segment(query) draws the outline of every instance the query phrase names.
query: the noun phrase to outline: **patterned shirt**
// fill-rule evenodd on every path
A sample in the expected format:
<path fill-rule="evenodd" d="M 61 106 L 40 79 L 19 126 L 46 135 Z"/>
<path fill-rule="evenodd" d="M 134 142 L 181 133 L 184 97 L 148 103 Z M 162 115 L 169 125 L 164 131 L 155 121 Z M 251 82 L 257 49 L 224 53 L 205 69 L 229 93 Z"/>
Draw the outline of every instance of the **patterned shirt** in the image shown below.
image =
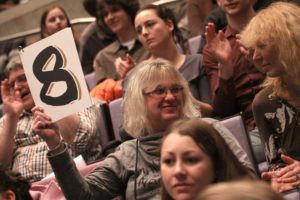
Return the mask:
<path fill-rule="evenodd" d="M 31 126 L 33 121 L 33 117 L 32 113 L 24 111 L 20 116 L 17 126 L 17 129 L 14 141 L 15 141 L 15 144 L 13 156 L 13 161 L 11 165 L 12 169 L 20 172 L 23 176 L 31 181 L 37 181 L 43 178 L 47 175 L 52 172 L 51 167 L 47 159 L 47 145 L 40 136 L 31 131 Z M 74 157 L 82 155 L 87 163 L 94 161 L 99 157 L 101 150 L 99 139 L 97 131 L 97 127 L 96 123 L 98 114 L 97 115 L 98 110 L 96 106 L 91 106 L 93 107 L 87 108 L 80 112 L 78 114 L 80 121 L 79 127 L 72 143 L 67 145 L 70 154 Z M 0 127 L 3 128 L 3 124 L 4 116 L 0 120 Z"/>
<path fill-rule="evenodd" d="M 297 160 L 300 160 L 300 136 L 299 132 L 300 128 L 300 110 L 295 108 L 291 105 L 285 100 L 275 95 L 272 88 L 269 87 L 262 90 L 258 93 L 253 102 L 253 110 L 256 123 L 260 133 L 262 142 L 265 148 L 265 153 L 271 169 L 275 169 L 277 166 L 282 164 L 280 154 L 283 153 Z"/>

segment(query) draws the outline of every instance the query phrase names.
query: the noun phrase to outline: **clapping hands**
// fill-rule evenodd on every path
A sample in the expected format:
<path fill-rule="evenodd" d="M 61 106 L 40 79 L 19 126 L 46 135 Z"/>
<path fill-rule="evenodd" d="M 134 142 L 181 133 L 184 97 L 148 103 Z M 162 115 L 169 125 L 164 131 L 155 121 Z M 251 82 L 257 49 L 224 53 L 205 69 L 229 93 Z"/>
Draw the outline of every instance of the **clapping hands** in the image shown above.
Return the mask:
<path fill-rule="evenodd" d="M 264 180 L 271 181 L 272 188 L 279 192 L 282 192 L 296 188 L 300 186 L 300 162 L 288 156 L 282 154 L 281 157 L 282 161 L 283 161 L 288 165 L 276 171 L 262 172 L 262 177 Z"/>

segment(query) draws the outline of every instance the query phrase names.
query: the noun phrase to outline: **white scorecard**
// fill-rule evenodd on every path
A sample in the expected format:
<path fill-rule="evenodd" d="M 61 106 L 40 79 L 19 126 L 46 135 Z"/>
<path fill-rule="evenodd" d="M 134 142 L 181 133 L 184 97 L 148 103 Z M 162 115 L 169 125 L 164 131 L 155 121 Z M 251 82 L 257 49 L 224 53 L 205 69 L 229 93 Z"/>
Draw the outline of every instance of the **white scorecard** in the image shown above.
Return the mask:
<path fill-rule="evenodd" d="M 46 114 L 50 116 L 54 122 L 69 115 L 77 112 L 91 105 L 92 103 L 86 83 L 73 37 L 71 28 L 66 28 L 21 50 L 20 54 L 25 73 L 35 104 L 44 108 Z"/>

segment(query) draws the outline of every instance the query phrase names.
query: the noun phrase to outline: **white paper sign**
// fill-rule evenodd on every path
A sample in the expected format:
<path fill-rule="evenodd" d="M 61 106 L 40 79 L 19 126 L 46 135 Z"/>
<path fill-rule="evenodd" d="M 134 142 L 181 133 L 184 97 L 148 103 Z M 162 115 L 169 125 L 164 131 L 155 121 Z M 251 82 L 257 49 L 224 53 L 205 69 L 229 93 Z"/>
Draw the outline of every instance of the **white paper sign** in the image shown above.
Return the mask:
<path fill-rule="evenodd" d="M 69 115 L 77 112 L 87 107 L 91 106 L 92 103 L 86 83 L 72 33 L 71 28 L 66 28 L 50 36 L 27 47 L 20 51 L 20 55 L 25 73 L 35 104 L 44 108 L 46 114 L 50 116 L 54 122 Z"/>

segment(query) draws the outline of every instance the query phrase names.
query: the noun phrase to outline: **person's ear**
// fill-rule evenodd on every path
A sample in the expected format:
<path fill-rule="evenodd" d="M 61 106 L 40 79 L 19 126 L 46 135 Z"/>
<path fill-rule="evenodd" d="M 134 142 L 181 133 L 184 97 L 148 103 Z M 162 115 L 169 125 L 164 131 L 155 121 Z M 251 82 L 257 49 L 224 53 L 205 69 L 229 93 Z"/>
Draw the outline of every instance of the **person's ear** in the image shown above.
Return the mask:
<path fill-rule="evenodd" d="M 174 24 L 171 20 L 167 20 L 166 23 L 169 28 L 169 29 L 172 33 L 174 29 Z"/>
<path fill-rule="evenodd" d="M 12 190 L 8 190 L 2 193 L 2 195 L 3 199 L 6 200 L 15 200 L 16 198 L 16 197 L 13 191 Z"/>

